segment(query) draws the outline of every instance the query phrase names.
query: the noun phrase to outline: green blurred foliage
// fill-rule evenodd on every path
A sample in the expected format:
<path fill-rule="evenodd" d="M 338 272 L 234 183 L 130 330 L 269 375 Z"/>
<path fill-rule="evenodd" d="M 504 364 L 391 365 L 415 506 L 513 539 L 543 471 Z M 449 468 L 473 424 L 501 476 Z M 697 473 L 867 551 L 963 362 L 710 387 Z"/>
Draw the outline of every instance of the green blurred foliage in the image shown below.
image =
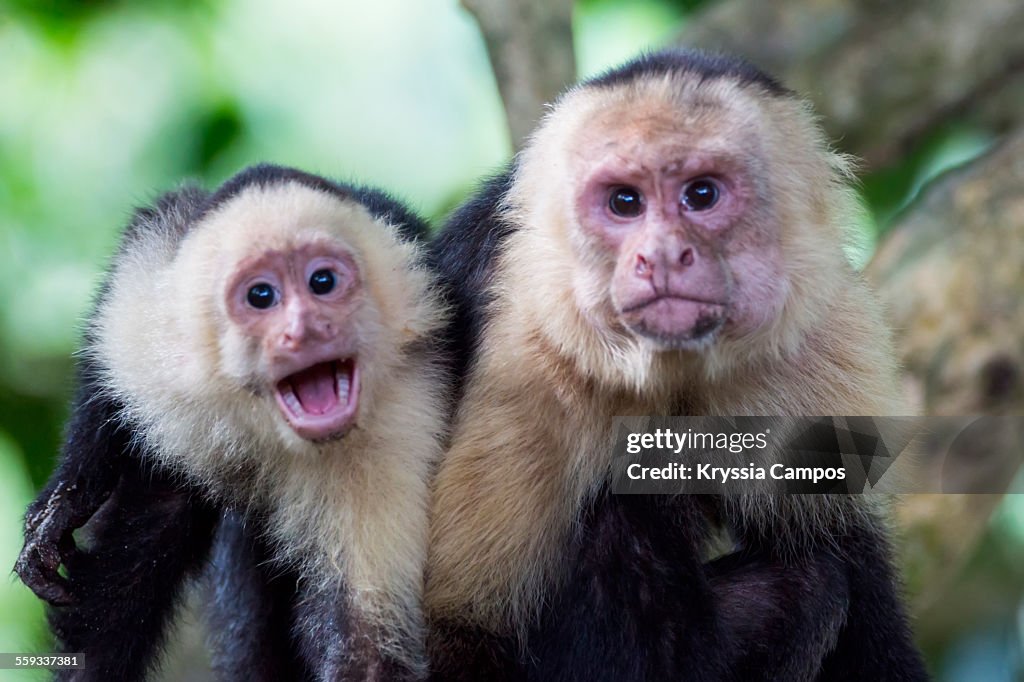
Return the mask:
<path fill-rule="evenodd" d="M 682 3 L 667 2 L 663 0 L 635 0 L 629 3 L 618 0 L 587 0 L 576 3 L 573 20 L 578 77 L 584 78 L 593 76 L 635 56 L 639 51 L 652 50 L 667 45 L 680 30 L 688 13 Z"/>
<path fill-rule="evenodd" d="M 143 3 L 124 0 L 10 0 L 0 3 L 0 482 L 0 566 L 11 566 L 19 548 L 22 510 L 53 467 L 73 378 L 72 354 L 84 316 L 121 228 L 132 208 L 190 177 L 213 186 L 245 165 L 264 160 L 293 165 L 331 176 L 386 186 L 430 217 L 438 218 L 462 199 L 478 179 L 509 159 L 510 146 L 499 99 L 482 41 L 470 17 L 452 0 L 383 0 L 372 4 L 321 0 L 163 0 Z M 642 50 L 665 45 L 707 0 L 586 0 L 578 4 L 574 22 L 580 76 L 595 74 Z M 869 258 L 876 237 L 934 175 L 983 151 L 992 141 L 972 130 L 954 129 L 931 138 L 896 165 L 864 178 L 865 213 L 851 257 L 860 264 Z M 999 638 L 1020 637 L 1020 604 L 1010 604 L 994 617 L 989 614 L 967 627 L 950 624 L 948 639 L 931 660 L 946 676 L 984 669 L 989 650 L 1020 651 Z M 0 583 L 0 651 L 43 651 L 47 645 L 40 604 L 13 578 Z M 974 572 L 985 576 L 986 560 L 1009 547 L 1024 546 L 1024 501 L 1010 498 L 997 517 Z M 33 674 L 18 672 L 9 679 L 32 679 Z M 1011 679 L 998 671 L 985 679 Z M 1004 673 L 1015 664 L 1001 658 Z"/>
<path fill-rule="evenodd" d="M 25 507 L 34 495 L 34 487 L 28 476 L 22 451 L 11 437 L 0 429 L 0 479 L 3 483 L 3 493 L 0 497 L 0 566 L 13 566 L 21 543 L 21 516 Z M 42 604 L 27 589 L 15 584 L 13 576 L 0 583 L 0 652 L 34 652 L 49 651 L 44 624 Z M 44 671 L 29 672 L 0 670 L 0 680 L 13 679 L 45 679 Z"/>
<path fill-rule="evenodd" d="M 910 206 L 926 184 L 945 171 L 977 157 L 990 148 L 993 142 L 991 135 L 982 131 L 963 126 L 954 125 L 930 135 L 917 147 L 891 167 L 883 168 L 868 175 L 863 182 L 863 194 L 874 215 L 878 232 L 883 232 L 900 212 Z"/>

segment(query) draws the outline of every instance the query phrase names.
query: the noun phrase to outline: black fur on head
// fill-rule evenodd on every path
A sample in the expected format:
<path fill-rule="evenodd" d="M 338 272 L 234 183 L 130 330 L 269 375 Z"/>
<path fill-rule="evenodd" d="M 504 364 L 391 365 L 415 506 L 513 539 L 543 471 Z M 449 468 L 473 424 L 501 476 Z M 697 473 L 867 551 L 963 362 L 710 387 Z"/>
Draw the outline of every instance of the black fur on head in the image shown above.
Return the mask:
<path fill-rule="evenodd" d="M 698 75 L 702 81 L 724 78 L 736 81 L 742 85 L 756 85 L 773 96 L 792 97 L 796 95 L 777 80 L 741 58 L 686 48 L 673 48 L 660 51 L 645 53 L 634 59 L 583 82 L 583 87 L 613 87 L 629 83 L 639 79 L 681 73 Z"/>
<path fill-rule="evenodd" d="M 402 238 L 408 240 L 427 239 L 430 230 L 426 222 L 401 203 L 383 191 L 334 181 L 293 168 L 266 163 L 261 163 L 247 168 L 230 178 L 211 195 L 202 206 L 195 219 L 199 220 L 226 203 L 250 186 L 270 186 L 294 182 L 318 191 L 328 193 L 344 201 L 353 201 L 364 206 L 375 219 L 396 225 Z"/>

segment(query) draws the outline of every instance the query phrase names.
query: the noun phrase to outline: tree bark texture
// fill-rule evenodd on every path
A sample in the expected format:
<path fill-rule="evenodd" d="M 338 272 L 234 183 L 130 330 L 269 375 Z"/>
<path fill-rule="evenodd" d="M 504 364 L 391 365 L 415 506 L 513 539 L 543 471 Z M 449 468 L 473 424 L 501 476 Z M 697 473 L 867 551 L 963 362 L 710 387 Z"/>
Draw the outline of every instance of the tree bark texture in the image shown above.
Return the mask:
<path fill-rule="evenodd" d="M 505 110 L 513 144 L 516 150 L 520 149 L 542 115 L 544 106 L 575 80 L 575 64 L 572 29 L 572 0 L 463 0 L 463 6 L 473 14 L 482 30 Z"/>

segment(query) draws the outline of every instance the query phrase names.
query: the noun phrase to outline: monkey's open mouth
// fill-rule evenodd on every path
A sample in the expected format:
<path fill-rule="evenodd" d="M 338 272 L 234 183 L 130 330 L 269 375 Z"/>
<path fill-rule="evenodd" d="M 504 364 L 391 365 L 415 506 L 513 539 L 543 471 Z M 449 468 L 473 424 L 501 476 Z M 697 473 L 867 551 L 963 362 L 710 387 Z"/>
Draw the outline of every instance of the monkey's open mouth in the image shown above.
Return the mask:
<path fill-rule="evenodd" d="M 275 394 L 278 405 L 289 424 L 300 437 L 310 440 L 323 440 L 342 435 L 352 425 L 358 405 L 359 391 L 359 373 L 354 359 L 346 359 L 318 363 L 284 378 L 277 384 Z"/>

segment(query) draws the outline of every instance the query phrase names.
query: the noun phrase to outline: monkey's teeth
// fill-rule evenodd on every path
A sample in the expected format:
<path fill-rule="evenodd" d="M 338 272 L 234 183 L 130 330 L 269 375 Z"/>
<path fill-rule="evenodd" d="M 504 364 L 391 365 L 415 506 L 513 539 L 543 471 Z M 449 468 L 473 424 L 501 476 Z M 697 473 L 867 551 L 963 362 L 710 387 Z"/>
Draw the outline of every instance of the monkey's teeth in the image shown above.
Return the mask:
<path fill-rule="evenodd" d="M 351 374 L 347 371 L 336 371 L 336 390 L 339 401 L 343 404 L 348 402 L 351 383 Z"/>
<path fill-rule="evenodd" d="M 286 390 L 282 392 L 282 397 L 289 408 L 294 414 L 298 415 L 302 414 L 304 410 L 300 402 L 290 386 Z"/>

